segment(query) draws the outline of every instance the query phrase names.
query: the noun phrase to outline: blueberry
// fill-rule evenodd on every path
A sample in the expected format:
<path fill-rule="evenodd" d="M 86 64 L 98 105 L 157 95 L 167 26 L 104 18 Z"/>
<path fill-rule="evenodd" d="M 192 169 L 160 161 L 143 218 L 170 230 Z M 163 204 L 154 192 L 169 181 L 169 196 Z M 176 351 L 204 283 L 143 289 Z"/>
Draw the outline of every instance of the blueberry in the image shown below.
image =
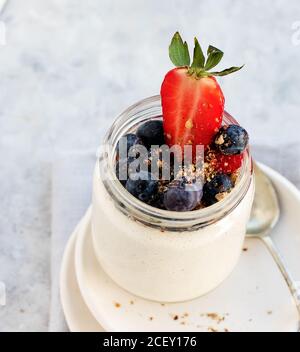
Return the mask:
<path fill-rule="evenodd" d="M 117 178 L 122 184 L 125 187 L 127 181 L 130 174 L 134 173 L 139 170 L 133 162 L 135 161 L 135 158 L 130 157 L 126 159 L 121 159 L 117 161 L 115 168 L 115 170 Z"/>
<path fill-rule="evenodd" d="M 246 130 L 240 126 L 236 125 L 230 125 L 228 126 L 223 126 L 216 135 L 214 143 L 217 148 L 222 154 L 227 155 L 233 155 L 242 154 L 246 148 L 250 139 Z"/>
<path fill-rule="evenodd" d="M 154 207 L 155 207 L 159 209 L 165 209 L 164 200 L 164 192 L 162 191 L 158 191 L 158 192 L 154 197 L 149 204 Z"/>
<path fill-rule="evenodd" d="M 231 179 L 228 175 L 224 174 L 217 174 L 211 181 L 204 184 L 203 191 L 203 196 L 202 200 L 205 205 L 208 206 L 212 205 L 218 202 L 218 195 L 224 194 L 230 192 L 230 191 L 233 187 L 233 183 Z"/>
<path fill-rule="evenodd" d="M 167 210 L 181 212 L 186 211 L 190 211 L 196 208 L 196 207 L 200 202 L 203 194 L 202 185 L 199 183 L 193 183 L 191 184 L 187 183 L 183 180 L 175 180 L 169 184 L 169 187 L 167 191 L 164 195 L 164 204 Z"/>
<path fill-rule="evenodd" d="M 150 120 L 139 127 L 137 131 L 137 135 L 148 149 L 153 145 L 158 145 L 160 146 L 165 144 L 163 122 L 159 120 Z"/>
<path fill-rule="evenodd" d="M 127 191 L 131 193 L 135 197 L 145 203 L 150 204 L 153 200 L 157 194 L 158 190 L 158 181 L 154 180 L 152 175 L 148 172 L 142 171 L 137 173 L 131 174 L 129 178 L 126 183 L 126 187 Z"/>
<path fill-rule="evenodd" d="M 143 145 L 143 143 L 141 139 L 134 134 L 130 133 L 125 135 L 119 141 L 117 145 L 116 152 L 117 150 L 117 157 L 122 156 L 127 156 L 130 149 L 131 148 L 137 145 Z M 120 153 L 120 147 L 121 149 L 123 145 L 124 146 L 124 150 Z"/>

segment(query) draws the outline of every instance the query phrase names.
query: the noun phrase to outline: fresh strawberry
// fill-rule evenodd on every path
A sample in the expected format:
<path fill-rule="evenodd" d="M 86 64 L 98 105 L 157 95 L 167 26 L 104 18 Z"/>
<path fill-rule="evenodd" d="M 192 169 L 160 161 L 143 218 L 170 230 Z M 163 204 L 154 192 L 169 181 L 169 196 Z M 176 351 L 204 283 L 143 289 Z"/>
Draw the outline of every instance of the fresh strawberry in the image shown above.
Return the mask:
<path fill-rule="evenodd" d="M 221 89 L 214 76 L 224 76 L 233 72 L 237 71 L 242 67 L 235 67 L 219 72 L 210 72 L 210 70 L 220 62 L 223 56 L 223 52 L 210 45 L 207 52 L 208 56 L 206 60 L 196 37 L 195 42 L 193 62 L 190 66 L 190 57 L 187 43 L 183 42 L 178 32 L 173 37 L 169 50 L 169 55 L 171 60 L 177 67 L 167 73 L 161 87 L 161 93 L 165 139 L 168 146 L 179 145 L 182 147 L 185 145 L 200 145 L 207 146 L 212 142 L 213 138 L 221 126 L 224 109 L 224 97 Z"/>
<path fill-rule="evenodd" d="M 196 79 L 191 75 L 188 74 L 188 68 L 176 68 L 168 72 L 163 82 L 161 90 L 165 138 L 167 143 L 171 146 L 176 144 L 182 146 L 190 144 L 197 145 L 209 145 L 221 126 L 224 109 L 224 97 L 219 85 L 214 77 L 204 77 L 200 79 Z"/>
<path fill-rule="evenodd" d="M 236 155 L 226 155 L 219 153 L 217 153 L 215 159 L 213 160 L 211 164 L 215 171 L 219 173 L 230 174 L 234 173 L 237 170 L 242 166 L 243 158 L 244 158 L 244 154 Z"/>

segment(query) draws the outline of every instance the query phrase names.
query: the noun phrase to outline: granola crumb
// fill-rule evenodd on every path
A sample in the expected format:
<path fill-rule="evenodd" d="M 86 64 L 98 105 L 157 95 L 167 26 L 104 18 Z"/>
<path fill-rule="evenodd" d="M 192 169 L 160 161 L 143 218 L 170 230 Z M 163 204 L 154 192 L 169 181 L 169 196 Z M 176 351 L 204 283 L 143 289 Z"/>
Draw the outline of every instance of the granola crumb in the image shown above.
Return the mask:
<path fill-rule="evenodd" d="M 238 182 L 240 175 L 240 170 L 236 170 L 235 172 L 231 174 L 231 179 L 234 185 L 236 185 Z"/>
<path fill-rule="evenodd" d="M 246 247 L 242 249 L 244 250 L 242 251 L 247 252 L 248 250 L 248 248 Z"/>
<path fill-rule="evenodd" d="M 224 144 L 225 141 L 223 135 L 221 135 L 215 140 L 215 144 L 217 145 L 221 145 Z"/>
<path fill-rule="evenodd" d="M 121 306 L 121 304 L 117 302 L 115 302 L 114 305 L 116 308 L 120 308 Z"/>
<path fill-rule="evenodd" d="M 219 201 L 221 201 L 226 198 L 226 196 L 230 193 L 228 192 L 222 192 L 224 193 L 220 193 L 215 196 L 215 198 Z"/>
<path fill-rule="evenodd" d="M 154 317 L 149 317 L 149 320 L 152 321 L 154 320 Z"/>
<path fill-rule="evenodd" d="M 132 299 L 130 302 L 130 305 L 134 305 L 134 301 Z"/>
<path fill-rule="evenodd" d="M 219 324 L 225 320 L 225 317 L 221 316 L 216 313 L 208 313 L 206 316 L 211 319 L 215 321 Z"/>

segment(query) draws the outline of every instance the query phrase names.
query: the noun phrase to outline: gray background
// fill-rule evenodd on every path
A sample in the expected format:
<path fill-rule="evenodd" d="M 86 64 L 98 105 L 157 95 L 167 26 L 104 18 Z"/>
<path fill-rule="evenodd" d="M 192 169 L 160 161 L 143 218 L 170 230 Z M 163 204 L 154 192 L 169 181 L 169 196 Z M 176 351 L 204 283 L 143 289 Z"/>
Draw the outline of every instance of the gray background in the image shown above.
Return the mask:
<path fill-rule="evenodd" d="M 178 29 L 191 44 L 195 34 L 205 47 L 212 44 L 224 50 L 226 56 L 220 67 L 247 64 L 240 73 L 220 79 L 226 98 L 226 109 L 248 129 L 254 144 L 263 144 L 283 149 L 287 143 L 299 143 L 300 119 L 299 113 L 300 55 L 300 37 L 295 30 L 300 20 L 300 1 L 266 0 L 239 1 L 235 0 L 205 1 L 197 0 L 174 1 L 102 0 L 9 0 L 0 18 L 6 28 L 6 45 L 0 45 L 0 197 L 1 201 L 0 222 L 0 281 L 5 281 L 7 288 L 7 307 L 0 307 L 0 330 L 47 330 L 48 321 L 50 277 L 51 201 L 51 165 L 58 151 L 96 149 L 104 133 L 116 115 L 129 105 L 147 96 L 158 94 L 164 74 L 172 67 L 168 59 L 167 50 L 171 35 Z"/>

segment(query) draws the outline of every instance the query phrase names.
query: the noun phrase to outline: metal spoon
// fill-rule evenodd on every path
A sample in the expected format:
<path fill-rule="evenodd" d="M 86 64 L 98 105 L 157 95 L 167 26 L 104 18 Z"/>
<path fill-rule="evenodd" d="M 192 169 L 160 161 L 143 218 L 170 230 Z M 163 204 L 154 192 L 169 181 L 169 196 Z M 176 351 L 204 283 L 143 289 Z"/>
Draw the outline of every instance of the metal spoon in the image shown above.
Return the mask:
<path fill-rule="evenodd" d="M 255 197 L 250 220 L 247 226 L 247 238 L 256 238 L 262 240 L 267 247 L 274 259 L 284 278 L 295 301 L 295 303 L 299 313 L 299 333 L 300 331 L 300 293 L 280 254 L 280 253 L 270 235 L 272 230 L 278 222 L 280 214 L 280 209 L 277 194 L 270 180 L 255 162 L 254 164 L 255 180 L 256 189 L 255 192 Z"/>

